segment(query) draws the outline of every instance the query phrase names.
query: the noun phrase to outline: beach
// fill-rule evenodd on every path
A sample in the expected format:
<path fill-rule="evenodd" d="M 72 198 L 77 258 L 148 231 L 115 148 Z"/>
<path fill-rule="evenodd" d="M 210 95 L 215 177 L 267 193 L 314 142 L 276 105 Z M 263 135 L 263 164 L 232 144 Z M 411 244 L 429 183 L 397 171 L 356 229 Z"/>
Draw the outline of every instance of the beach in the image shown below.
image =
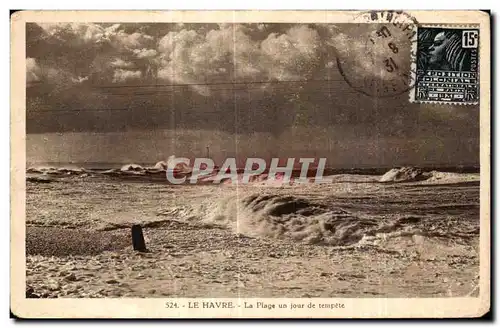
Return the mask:
<path fill-rule="evenodd" d="M 26 205 L 26 281 L 32 297 L 64 298 L 109 297 L 452 297 L 478 295 L 479 271 L 479 174 L 453 173 L 434 173 L 423 181 L 402 181 L 395 183 L 381 183 L 379 175 L 333 175 L 329 183 L 288 184 L 260 181 L 248 184 L 226 184 L 172 185 L 156 181 L 137 180 L 80 171 L 73 173 L 59 174 L 38 173 L 36 180 L 31 174 L 27 182 Z M 142 226 L 148 252 L 133 251 L 130 228 L 134 223 Z"/>

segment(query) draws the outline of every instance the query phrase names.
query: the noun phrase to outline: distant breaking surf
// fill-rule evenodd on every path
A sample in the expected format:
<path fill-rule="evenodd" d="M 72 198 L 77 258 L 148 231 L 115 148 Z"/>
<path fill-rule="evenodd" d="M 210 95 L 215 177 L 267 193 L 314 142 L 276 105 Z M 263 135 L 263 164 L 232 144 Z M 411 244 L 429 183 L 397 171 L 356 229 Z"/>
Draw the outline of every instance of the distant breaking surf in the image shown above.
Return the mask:
<path fill-rule="evenodd" d="M 44 183 L 54 181 L 78 178 L 79 180 L 87 178 L 92 179 L 112 179 L 150 182 L 169 183 L 166 178 L 168 163 L 161 161 L 150 167 L 134 164 L 126 164 L 119 168 L 103 169 L 94 169 L 68 166 L 64 167 L 57 167 L 45 166 L 31 167 L 26 170 L 27 176 L 27 181 Z M 336 174 L 332 172 L 324 178 L 331 183 L 351 182 L 356 183 L 396 183 L 415 182 L 429 184 L 478 183 L 480 178 L 479 173 L 465 173 L 443 172 L 435 170 L 427 171 L 413 167 L 390 168 L 384 175 L 364 174 L 362 170 L 359 174 Z M 280 185 L 292 185 L 296 183 L 301 170 L 293 170 L 290 181 L 283 181 L 283 174 L 278 174 L 273 180 L 269 180 L 269 171 L 249 177 L 248 183 L 263 185 L 267 184 Z M 233 179 L 225 178 L 217 181 L 216 176 L 219 168 L 215 168 L 213 173 L 198 177 L 196 184 L 220 183 L 222 184 L 241 183 L 244 177 L 243 173 L 237 173 Z M 192 168 L 186 165 L 179 165 L 171 172 L 178 177 L 186 177 L 186 184 L 190 183 L 189 179 L 193 173 Z M 307 182 L 315 182 L 316 171 L 307 171 Z"/>

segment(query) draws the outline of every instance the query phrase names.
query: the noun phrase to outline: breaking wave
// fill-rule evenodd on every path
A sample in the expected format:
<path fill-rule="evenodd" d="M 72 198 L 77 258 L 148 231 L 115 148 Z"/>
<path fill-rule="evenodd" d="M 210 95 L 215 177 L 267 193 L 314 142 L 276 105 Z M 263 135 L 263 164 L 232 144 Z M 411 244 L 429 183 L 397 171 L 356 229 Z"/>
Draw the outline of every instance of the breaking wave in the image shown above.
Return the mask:
<path fill-rule="evenodd" d="M 31 167 L 26 170 L 27 173 L 43 174 L 52 175 L 77 175 L 86 173 L 87 171 L 86 169 L 77 167 L 58 167 L 60 168 L 52 167 L 45 167 L 41 166 L 43 167 Z"/>
<path fill-rule="evenodd" d="M 128 164 L 121 167 L 120 171 L 129 172 L 143 172 L 144 170 L 144 169 L 141 165 L 135 164 Z"/>
<path fill-rule="evenodd" d="M 403 167 L 401 168 L 394 168 L 385 173 L 379 180 L 381 182 L 401 182 L 420 181 L 429 179 L 431 175 L 429 172 L 425 172 L 419 168 L 409 167 Z"/>
<path fill-rule="evenodd" d="M 380 177 L 378 181 L 383 183 L 392 182 L 414 182 L 439 183 L 455 183 L 474 182 L 479 181 L 479 173 L 462 173 L 442 172 L 434 170 L 432 171 L 425 171 L 419 168 L 411 167 L 403 167 L 401 168 L 393 168 Z"/>
<path fill-rule="evenodd" d="M 321 204 L 290 195 L 264 194 L 250 194 L 240 197 L 232 195 L 215 200 L 209 200 L 197 207 L 179 207 L 168 210 L 160 214 L 190 221 L 194 220 L 204 225 L 217 226 L 230 229 L 235 233 L 251 237 L 277 239 L 284 239 L 309 244 L 335 246 L 347 246 L 365 244 L 376 244 L 382 240 L 387 240 L 394 237 L 409 236 L 435 236 L 448 238 L 447 234 L 430 231 L 417 227 L 423 217 L 413 216 L 402 216 L 390 221 L 382 220 L 378 217 L 349 212 L 341 208 L 333 209 Z"/>

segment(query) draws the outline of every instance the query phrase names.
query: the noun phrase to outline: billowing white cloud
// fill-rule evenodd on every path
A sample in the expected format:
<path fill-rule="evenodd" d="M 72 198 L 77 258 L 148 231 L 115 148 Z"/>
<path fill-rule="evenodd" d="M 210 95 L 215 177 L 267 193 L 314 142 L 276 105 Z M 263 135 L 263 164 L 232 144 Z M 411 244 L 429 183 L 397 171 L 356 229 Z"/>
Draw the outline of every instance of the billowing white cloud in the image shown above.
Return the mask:
<path fill-rule="evenodd" d="M 43 82 L 54 85 L 63 85 L 68 86 L 72 84 L 78 84 L 88 80 L 88 76 L 84 77 L 76 76 L 65 70 L 60 68 L 43 65 L 39 65 L 36 59 L 32 58 L 26 58 L 26 80 L 27 84 L 35 82 Z"/>
<path fill-rule="evenodd" d="M 41 23 L 37 24 L 47 33 L 47 36 L 52 37 L 61 41 L 65 42 L 72 41 L 72 43 L 93 43 L 98 42 L 107 37 L 106 29 L 105 29 L 99 25 L 90 23 L 91 24 L 83 23 Z"/>
<path fill-rule="evenodd" d="M 212 30 L 203 35 L 194 30 L 183 30 L 176 32 L 170 32 L 159 40 L 160 66 L 158 76 L 174 83 L 202 83 L 235 81 L 288 80 L 309 79 L 317 71 L 321 59 L 322 41 L 317 31 L 304 25 L 293 27 L 283 34 L 270 33 L 264 40 L 255 40 L 251 38 L 246 27 L 240 25 L 222 24 L 219 29 Z M 205 94 L 207 88 L 203 88 Z"/>
<path fill-rule="evenodd" d="M 116 33 L 111 34 L 110 37 L 113 43 L 128 49 L 137 49 L 142 48 L 150 43 L 155 39 L 153 37 L 143 33 L 135 32 L 131 34 L 126 33 L 120 30 Z"/>
<path fill-rule="evenodd" d="M 235 81 L 235 82 L 305 80 L 325 78 L 325 71 L 336 69 L 336 55 L 340 58 L 344 68 L 352 76 L 368 76 L 378 79 L 389 79 L 393 77 L 383 64 L 389 54 L 385 42 L 368 43 L 374 32 L 366 23 L 354 28 L 351 24 L 346 30 L 331 24 L 312 25 L 308 24 L 286 25 L 279 29 L 274 24 L 222 24 L 200 28 L 189 24 L 173 24 L 168 33 L 156 38 L 152 36 L 151 28 L 122 24 L 69 23 L 39 24 L 44 32 L 40 38 L 48 43 L 44 55 L 39 57 L 30 55 L 33 61 L 27 64 L 27 79 L 35 82 L 50 74 L 53 78 L 56 74 L 43 73 L 45 66 L 58 70 L 61 63 L 73 83 L 84 82 L 86 77 L 94 83 L 107 83 L 140 78 L 145 82 L 157 77 L 175 84 L 205 84 Z M 408 64 L 411 55 L 399 53 L 392 58 L 402 67 Z M 201 85 L 193 87 L 202 94 L 209 95 L 211 87 Z"/>
<path fill-rule="evenodd" d="M 77 83 L 82 83 L 88 80 L 89 78 L 88 76 L 84 77 L 81 77 L 79 76 L 75 78 L 71 78 L 72 82 L 76 83 L 79 84 Z"/>
<path fill-rule="evenodd" d="M 39 58 L 35 54 L 32 62 L 27 63 L 27 81 L 46 80 L 51 83 L 62 80 L 69 84 L 89 82 L 94 83 L 107 83 L 124 81 L 144 77 L 148 71 L 148 76 L 155 76 L 151 72 L 154 68 L 152 64 L 145 64 L 143 59 L 150 59 L 154 61 L 157 54 L 155 39 L 141 30 L 130 33 L 126 32 L 121 24 L 112 25 L 88 23 L 40 23 L 42 33 L 38 37 L 43 41 L 37 43 Z"/>
<path fill-rule="evenodd" d="M 111 67 L 116 68 L 130 68 L 134 67 L 134 64 L 132 62 L 128 61 L 126 61 L 120 58 L 115 58 L 110 64 Z"/>
<path fill-rule="evenodd" d="M 116 69 L 114 72 L 113 78 L 113 82 L 116 83 L 120 83 L 132 80 L 137 80 L 141 78 L 142 74 L 143 73 L 139 70 L 134 71 L 122 69 Z"/>
<path fill-rule="evenodd" d="M 133 52 L 137 57 L 138 58 L 153 58 L 157 56 L 157 51 L 154 49 L 149 49 L 144 48 L 140 49 L 134 49 Z"/>
<path fill-rule="evenodd" d="M 380 63 L 387 59 L 388 51 L 387 45 L 382 42 L 372 44 L 367 41 L 374 32 L 363 25 L 342 32 L 338 26 L 325 24 L 316 26 L 305 24 L 290 25 L 286 30 L 278 30 L 269 24 L 222 24 L 209 30 L 178 24 L 167 33 L 157 39 L 146 33 L 147 29 L 137 28 L 135 32 L 122 24 L 104 25 L 89 23 L 40 24 L 45 33 L 44 38 L 62 47 L 57 53 L 62 57 L 47 65 L 57 70 L 55 63 L 64 62 L 71 83 L 85 82 L 87 76 L 90 81 L 105 82 L 121 82 L 132 79 L 150 80 L 157 77 L 175 84 L 198 84 L 194 87 L 200 94 L 209 95 L 212 88 L 203 84 L 225 82 L 279 81 L 321 79 L 327 70 L 336 69 L 335 55 L 325 58 L 325 53 L 335 53 L 352 76 L 370 76 L 377 79 L 393 78 Z M 55 77 L 59 74 L 40 72 L 40 62 L 35 61 L 27 64 L 27 79 L 31 81 L 40 80 L 42 75 Z M 79 51 L 87 56 L 75 56 Z M 404 58 L 401 54 L 393 59 Z M 69 67 L 76 61 L 75 67 Z"/>
<path fill-rule="evenodd" d="M 39 25 L 47 34 L 47 36 L 71 45 L 88 45 L 92 43 L 96 44 L 103 43 L 111 43 L 114 47 L 122 49 L 130 49 L 143 48 L 155 39 L 151 36 L 138 32 L 129 34 L 120 29 L 120 24 L 115 24 L 108 27 L 104 27 L 98 24 L 90 23 L 40 23 Z"/>
<path fill-rule="evenodd" d="M 300 25 L 289 29 L 286 34 L 278 35 L 274 33 L 270 34 L 261 44 L 262 53 L 271 60 L 267 66 L 270 77 L 280 80 L 289 80 L 310 79 L 318 66 L 320 58 L 321 40 L 317 31 L 304 25 Z"/>

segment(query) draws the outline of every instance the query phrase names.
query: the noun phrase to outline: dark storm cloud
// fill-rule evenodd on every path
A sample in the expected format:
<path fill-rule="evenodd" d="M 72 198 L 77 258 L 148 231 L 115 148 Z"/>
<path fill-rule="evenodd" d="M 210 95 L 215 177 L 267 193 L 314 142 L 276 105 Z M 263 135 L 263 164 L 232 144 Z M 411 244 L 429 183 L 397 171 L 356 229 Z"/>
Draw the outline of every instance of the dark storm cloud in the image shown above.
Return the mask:
<path fill-rule="evenodd" d="M 384 79 L 378 70 L 370 73 L 371 67 L 361 49 L 363 41 L 352 37 L 360 33 L 353 26 L 302 24 L 111 24 L 27 24 L 27 128 L 29 133 L 77 131 L 124 131 L 133 129 L 148 130 L 159 128 L 222 130 L 233 133 L 270 132 L 277 135 L 292 125 L 332 128 L 345 125 L 364 126 L 359 130 L 360 136 L 379 138 L 387 137 L 434 136 L 438 138 L 451 138 L 458 134 L 475 139 L 478 135 L 478 107 L 466 107 L 410 104 L 407 94 L 388 98 L 373 98 L 355 91 L 345 82 L 336 65 L 336 55 L 348 54 L 351 62 L 362 71 Z"/>

